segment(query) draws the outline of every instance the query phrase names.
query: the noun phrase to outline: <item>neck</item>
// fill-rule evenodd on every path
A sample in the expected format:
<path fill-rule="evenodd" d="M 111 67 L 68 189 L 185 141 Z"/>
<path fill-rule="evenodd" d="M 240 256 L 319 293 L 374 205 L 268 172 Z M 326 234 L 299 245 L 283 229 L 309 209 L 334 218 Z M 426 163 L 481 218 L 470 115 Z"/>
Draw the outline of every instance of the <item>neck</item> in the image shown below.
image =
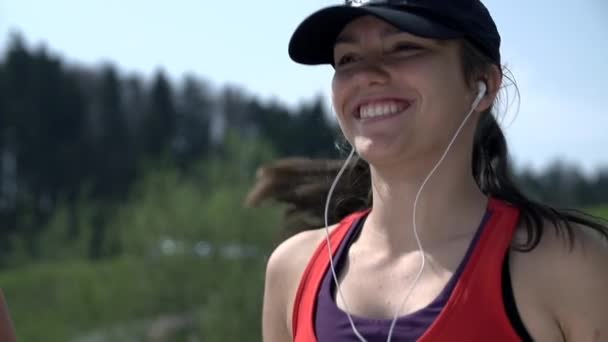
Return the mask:
<path fill-rule="evenodd" d="M 472 175 L 470 158 L 453 159 L 459 155 L 455 152 L 447 157 L 426 183 L 416 202 L 416 230 L 424 246 L 428 246 L 460 237 L 476 230 L 486 210 L 487 198 L 479 189 Z M 372 242 L 390 253 L 400 253 L 418 249 L 414 232 L 414 207 L 417 195 L 424 180 L 435 165 L 436 161 L 411 163 L 408 165 L 422 165 L 418 170 L 403 166 L 399 167 L 371 168 L 373 203 L 373 208 L 366 221 L 360 240 Z"/>

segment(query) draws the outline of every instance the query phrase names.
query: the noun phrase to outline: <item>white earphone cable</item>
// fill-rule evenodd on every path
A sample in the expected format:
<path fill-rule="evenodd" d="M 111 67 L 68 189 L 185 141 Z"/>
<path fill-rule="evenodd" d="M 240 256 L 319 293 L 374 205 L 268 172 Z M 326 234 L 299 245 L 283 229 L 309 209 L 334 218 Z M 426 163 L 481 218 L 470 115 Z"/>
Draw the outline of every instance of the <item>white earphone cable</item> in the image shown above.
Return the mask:
<path fill-rule="evenodd" d="M 339 283 L 334 264 L 333 260 L 333 256 L 329 232 L 328 216 L 329 204 L 334 190 L 341 176 L 352 158 L 356 149 L 352 148 L 350 153 L 334 180 L 330 188 L 326 201 L 324 215 L 325 228 L 326 242 L 329 254 L 330 268 L 332 273 L 333 279 L 336 285 L 337 291 L 341 299 L 345 306 L 347 316 L 354 334 L 358 337 L 361 342 L 367 342 L 367 340 L 360 334 L 355 325 L 350 314 L 350 310 L 340 288 Z"/>
<path fill-rule="evenodd" d="M 446 157 L 450 149 L 471 115 L 482 100 L 487 88 L 484 82 L 479 82 L 479 92 L 469 111 L 456 131 L 440 159 L 429 173 L 422 183 L 416 195 L 413 210 L 413 231 L 421 257 L 420 267 L 414 280 L 402 302 L 396 311 L 391 323 L 387 337 L 387 342 L 391 342 L 392 335 L 400 312 L 409 298 L 422 275 L 426 262 L 425 253 L 417 231 L 416 218 L 416 214 L 418 201 L 424 187 L 434 173 Z M 334 265 L 328 225 L 328 213 L 330 200 L 334 190 L 341 176 L 355 153 L 354 146 L 334 180 L 330 188 L 326 201 L 324 215 L 326 242 L 329 253 L 330 266 L 332 274 L 338 293 L 345 307 L 345 311 L 354 334 L 356 335 L 361 342 L 368 342 L 357 329 L 350 314 L 350 310 L 340 288 L 339 282 Z"/>
<path fill-rule="evenodd" d="M 426 261 L 425 254 L 422 244 L 417 231 L 416 218 L 417 206 L 420 194 L 421 194 L 424 187 L 446 157 L 453 144 L 473 112 L 485 94 L 485 83 L 484 86 L 480 85 L 477 97 L 472 105 L 470 110 L 458 128 L 440 159 L 424 180 L 419 189 L 415 197 L 413 213 L 413 231 L 422 258 L 420 268 L 412 285 L 396 312 L 391 324 L 386 342 L 390 342 L 399 313 L 409 298 L 422 275 Z"/>

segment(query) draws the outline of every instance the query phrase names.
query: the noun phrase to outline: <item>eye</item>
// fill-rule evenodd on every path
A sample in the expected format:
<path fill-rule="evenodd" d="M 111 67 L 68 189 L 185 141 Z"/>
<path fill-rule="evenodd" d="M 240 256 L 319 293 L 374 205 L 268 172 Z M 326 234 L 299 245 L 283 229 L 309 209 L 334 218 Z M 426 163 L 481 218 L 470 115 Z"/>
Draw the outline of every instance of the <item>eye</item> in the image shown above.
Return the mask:
<path fill-rule="evenodd" d="M 412 43 L 406 42 L 400 42 L 402 43 L 397 43 L 393 45 L 389 51 L 389 53 L 411 53 L 421 51 L 423 48 L 420 46 Z"/>
<path fill-rule="evenodd" d="M 344 66 L 351 63 L 356 61 L 357 60 L 357 56 L 356 55 L 352 53 L 349 53 L 337 58 L 337 61 L 335 62 L 335 66 Z"/>

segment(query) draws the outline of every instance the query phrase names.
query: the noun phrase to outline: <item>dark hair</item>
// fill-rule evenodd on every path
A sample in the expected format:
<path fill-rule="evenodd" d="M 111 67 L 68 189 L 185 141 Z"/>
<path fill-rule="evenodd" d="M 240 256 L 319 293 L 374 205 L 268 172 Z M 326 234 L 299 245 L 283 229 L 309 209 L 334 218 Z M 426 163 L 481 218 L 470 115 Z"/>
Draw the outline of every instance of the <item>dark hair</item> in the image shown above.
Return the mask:
<path fill-rule="evenodd" d="M 472 165 L 472 172 L 477 185 L 484 194 L 504 201 L 520 209 L 521 215 L 527 234 L 526 241 L 513 244 L 516 250 L 529 251 L 537 246 L 545 230 L 545 221 L 551 222 L 559 235 L 565 236 L 572 247 L 574 240 L 572 223 L 580 224 L 600 233 L 604 237 L 608 238 L 608 229 L 602 219 L 575 209 L 558 209 L 531 199 L 520 190 L 514 181 L 510 166 L 506 139 L 490 107 L 480 115 L 474 137 Z M 302 158 L 287 158 L 259 169 L 257 182 L 247 198 L 246 204 L 251 206 L 256 205 L 267 199 L 274 199 L 287 205 L 286 214 L 287 234 L 291 234 L 295 226 L 297 230 L 324 227 L 324 205 L 329 188 L 343 162 L 342 160 L 318 160 Z M 371 206 L 371 182 L 369 166 L 362 158 L 354 157 L 347 172 L 343 175 L 334 192 L 329 221 L 334 223 L 351 213 Z M 461 49 L 462 68 L 468 86 L 472 86 L 488 72 L 490 68 L 495 67 L 492 61 L 465 40 Z M 505 78 L 518 90 L 513 78 L 505 76 Z M 500 72 L 505 74 L 506 68 Z"/>
<path fill-rule="evenodd" d="M 511 204 L 520 209 L 521 215 L 526 231 L 526 242 L 514 244 L 514 248 L 521 251 L 530 251 L 536 247 L 543 235 L 545 226 L 544 222 L 549 221 L 555 228 L 557 234 L 565 236 L 572 246 L 574 239 L 572 223 L 580 224 L 598 232 L 608 239 L 608 228 L 602 224 L 602 219 L 576 209 L 560 209 L 535 201 L 524 194 L 514 182 L 510 165 L 506 140 L 502 130 L 492 112 L 492 107 L 481 114 L 477 126 L 474 139 L 472 168 L 474 179 L 483 193 Z M 465 41 L 462 50 L 463 71 L 469 86 L 492 66 L 492 62 L 477 50 Z M 516 84 L 512 77 L 504 76 L 514 87 L 518 93 Z"/>

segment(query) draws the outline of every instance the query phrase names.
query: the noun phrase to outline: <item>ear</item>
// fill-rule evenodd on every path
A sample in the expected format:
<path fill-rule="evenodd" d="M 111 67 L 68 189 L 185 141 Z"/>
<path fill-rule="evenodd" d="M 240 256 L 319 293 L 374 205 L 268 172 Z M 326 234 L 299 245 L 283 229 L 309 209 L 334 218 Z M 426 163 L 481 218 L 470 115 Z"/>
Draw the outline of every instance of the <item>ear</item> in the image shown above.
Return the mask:
<path fill-rule="evenodd" d="M 486 110 L 494 103 L 502 82 L 502 73 L 497 65 L 492 65 L 484 76 L 484 82 L 486 83 L 487 89 L 486 94 L 475 110 L 477 112 L 482 112 Z"/>

